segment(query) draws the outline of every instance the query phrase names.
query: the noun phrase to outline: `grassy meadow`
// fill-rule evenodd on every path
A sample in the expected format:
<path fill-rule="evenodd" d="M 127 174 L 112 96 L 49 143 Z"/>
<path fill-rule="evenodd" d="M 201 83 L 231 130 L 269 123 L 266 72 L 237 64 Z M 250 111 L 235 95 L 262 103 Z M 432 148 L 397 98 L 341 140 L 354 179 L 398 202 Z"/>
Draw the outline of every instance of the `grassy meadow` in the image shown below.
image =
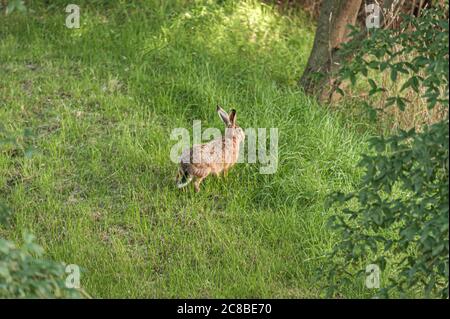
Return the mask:
<path fill-rule="evenodd" d="M 326 263 L 325 254 L 337 240 L 326 226 L 328 213 L 324 212 L 324 199 L 332 190 L 352 190 L 360 174 L 356 166 L 370 131 L 365 124 L 347 120 L 345 112 L 328 110 L 303 94 L 296 84 L 307 61 L 314 37 L 314 24 L 300 12 L 283 12 L 257 1 L 80 1 L 81 29 L 65 28 L 65 1 L 52 1 L 51 5 L 32 0 L 28 14 L 16 13 L 0 17 L 0 123 L 5 131 L 18 136 L 27 128 L 33 133 L 22 142 L 35 148 L 31 156 L 24 156 L 22 147 L 7 144 L 0 152 L 0 196 L 13 212 L 12 225 L 0 227 L 0 236 L 20 242 L 23 231 L 33 232 L 49 258 L 82 267 L 81 286 L 92 296 L 98 298 L 165 298 L 182 297 L 231 298 L 235 297 L 310 298 L 323 297 L 324 278 L 315 276 L 317 268 Z M 174 183 L 177 167 L 168 155 L 176 141 L 169 139 L 173 128 L 182 127 L 192 130 L 192 120 L 202 120 L 202 128 L 224 126 L 215 112 L 216 103 L 237 110 L 238 124 L 243 127 L 279 128 L 279 162 L 276 174 L 259 174 L 259 164 L 237 164 L 226 178 L 210 177 L 203 182 L 201 193 L 179 192 Z M 360 298 L 369 296 L 363 282 L 356 281 L 344 288 L 342 298 Z"/>

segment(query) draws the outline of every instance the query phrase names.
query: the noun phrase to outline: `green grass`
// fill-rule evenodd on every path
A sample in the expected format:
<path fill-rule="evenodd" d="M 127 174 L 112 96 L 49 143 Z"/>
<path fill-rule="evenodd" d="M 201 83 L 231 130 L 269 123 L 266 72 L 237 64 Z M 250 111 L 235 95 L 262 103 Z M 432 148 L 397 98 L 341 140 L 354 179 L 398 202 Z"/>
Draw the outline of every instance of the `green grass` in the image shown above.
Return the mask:
<path fill-rule="evenodd" d="M 309 55 L 314 33 L 313 25 L 299 14 L 282 14 L 273 8 L 253 1 L 150 1 L 140 4 L 79 1 L 82 27 L 76 31 L 65 28 L 65 2 L 58 1 L 48 7 L 31 4 L 33 12 L 0 17 L 0 121 L 6 130 L 17 134 L 28 127 L 35 133 L 32 142 L 36 150 L 31 158 L 24 157 L 12 146 L 0 152 L 0 195 L 14 212 L 12 226 L 0 228 L 0 235 L 18 241 L 24 230 L 34 232 L 49 258 L 79 265 L 84 269 L 80 283 L 93 297 L 266 297 L 311 298 L 322 296 L 323 279 L 314 277 L 315 269 L 328 262 L 324 257 L 336 239 L 326 227 L 327 214 L 323 208 L 324 199 L 332 190 L 350 190 L 358 178 L 356 163 L 365 146 L 366 134 L 354 123 L 348 123 L 337 113 L 330 112 L 302 94 L 295 86 Z M 279 167 L 274 175 L 260 175 L 258 164 L 238 164 L 225 179 L 207 178 L 199 194 L 178 191 L 173 183 L 177 167 L 169 158 L 170 149 L 176 142 L 169 139 L 172 129 L 178 127 L 192 128 L 192 120 L 200 119 L 203 127 L 223 127 L 214 109 L 218 103 L 228 109 L 234 106 L 238 113 L 238 123 L 243 127 L 278 127 L 280 136 Z M 343 288 L 345 298 L 367 296 L 361 281 Z"/>

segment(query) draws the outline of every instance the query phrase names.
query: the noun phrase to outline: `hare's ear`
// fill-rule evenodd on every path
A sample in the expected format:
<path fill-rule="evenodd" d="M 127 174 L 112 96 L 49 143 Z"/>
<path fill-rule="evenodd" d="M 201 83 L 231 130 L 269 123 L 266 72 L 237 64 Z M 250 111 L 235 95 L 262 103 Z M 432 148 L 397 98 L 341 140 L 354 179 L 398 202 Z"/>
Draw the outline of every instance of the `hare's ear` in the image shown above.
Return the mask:
<path fill-rule="evenodd" d="M 231 122 L 230 121 L 228 114 L 218 105 L 217 106 L 217 112 L 219 115 L 219 116 L 226 125 L 229 126 Z"/>
<path fill-rule="evenodd" d="M 229 120 L 232 126 L 235 126 L 236 124 L 236 110 L 234 109 L 232 109 L 229 114 Z"/>

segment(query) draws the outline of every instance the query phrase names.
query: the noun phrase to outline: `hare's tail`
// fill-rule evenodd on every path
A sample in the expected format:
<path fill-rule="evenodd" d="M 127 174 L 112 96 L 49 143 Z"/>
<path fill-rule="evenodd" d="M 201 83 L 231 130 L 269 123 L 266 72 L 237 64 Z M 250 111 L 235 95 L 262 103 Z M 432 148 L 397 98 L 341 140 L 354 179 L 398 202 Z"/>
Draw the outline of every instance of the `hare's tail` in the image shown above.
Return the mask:
<path fill-rule="evenodd" d="M 186 171 L 181 168 L 180 167 L 178 174 L 177 182 L 177 186 L 178 188 L 182 188 L 186 186 L 192 181 L 193 177 Z"/>

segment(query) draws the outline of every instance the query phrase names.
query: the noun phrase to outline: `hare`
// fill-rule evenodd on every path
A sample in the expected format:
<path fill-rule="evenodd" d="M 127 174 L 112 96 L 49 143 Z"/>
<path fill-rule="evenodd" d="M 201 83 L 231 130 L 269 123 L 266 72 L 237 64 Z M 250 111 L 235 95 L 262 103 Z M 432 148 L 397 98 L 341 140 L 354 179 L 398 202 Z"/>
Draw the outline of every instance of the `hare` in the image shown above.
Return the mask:
<path fill-rule="evenodd" d="M 228 115 L 220 106 L 217 106 L 217 112 L 219 116 L 226 125 L 225 136 L 213 140 L 207 143 L 194 145 L 192 148 L 184 150 L 180 158 L 180 166 L 177 177 L 177 184 L 178 188 L 182 188 L 188 185 L 194 178 L 194 191 L 199 193 L 202 180 L 212 173 L 217 177 L 222 171 L 225 176 L 229 168 L 237 162 L 241 142 L 245 141 L 245 133 L 236 123 L 236 110 L 232 109 Z"/>

